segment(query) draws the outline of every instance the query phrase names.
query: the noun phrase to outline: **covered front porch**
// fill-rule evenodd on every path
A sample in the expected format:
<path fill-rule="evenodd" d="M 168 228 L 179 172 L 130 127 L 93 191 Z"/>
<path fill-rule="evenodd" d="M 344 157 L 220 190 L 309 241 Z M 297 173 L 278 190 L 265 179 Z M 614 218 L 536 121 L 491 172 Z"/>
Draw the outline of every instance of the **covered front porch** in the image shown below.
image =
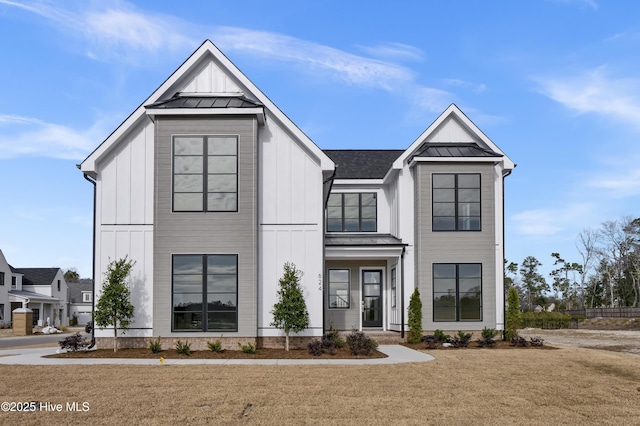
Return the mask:
<path fill-rule="evenodd" d="M 30 308 L 33 312 L 33 325 L 41 327 L 47 325 L 56 326 L 65 325 L 64 320 L 65 304 L 66 302 L 60 299 L 28 291 L 20 290 L 12 290 L 8 292 L 11 305 L 11 311 L 17 308 Z"/>
<path fill-rule="evenodd" d="M 402 322 L 407 322 L 403 314 L 404 308 L 403 287 L 403 257 L 406 245 L 400 240 L 390 235 L 382 234 L 327 234 L 325 238 L 325 250 L 324 323 L 325 329 L 333 328 L 339 330 L 361 330 L 371 333 L 391 331 L 403 332 Z"/>

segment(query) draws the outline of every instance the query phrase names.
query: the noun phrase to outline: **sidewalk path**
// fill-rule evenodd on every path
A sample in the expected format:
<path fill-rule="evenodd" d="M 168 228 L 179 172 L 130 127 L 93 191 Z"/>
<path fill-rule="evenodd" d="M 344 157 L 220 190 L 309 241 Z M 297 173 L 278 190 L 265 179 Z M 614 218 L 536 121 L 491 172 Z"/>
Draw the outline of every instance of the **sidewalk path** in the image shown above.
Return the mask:
<path fill-rule="evenodd" d="M 164 365 L 224 364 L 233 365 L 359 365 L 382 364 L 395 364 L 432 361 L 435 357 L 400 345 L 380 345 L 378 350 L 389 356 L 385 358 L 361 359 L 316 359 L 228 359 L 221 360 L 215 359 L 166 359 Z M 5 350 L 0 350 L 0 364 L 11 365 L 86 365 L 109 364 L 149 365 L 159 364 L 159 359 L 133 359 L 111 358 L 43 358 L 44 355 L 56 354 L 57 347 L 47 347 L 45 348 L 29 348 Z"/>

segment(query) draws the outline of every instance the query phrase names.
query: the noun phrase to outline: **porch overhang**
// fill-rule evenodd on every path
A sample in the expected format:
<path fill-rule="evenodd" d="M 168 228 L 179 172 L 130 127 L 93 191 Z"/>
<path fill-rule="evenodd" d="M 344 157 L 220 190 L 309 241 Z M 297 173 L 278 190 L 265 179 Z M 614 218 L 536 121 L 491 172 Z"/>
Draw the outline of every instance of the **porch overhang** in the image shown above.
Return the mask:
<path fill-rule="evenodd" d="M 357 258 L 387 258 L 398 257 L 402 254 L 403 248 L 408 245 L 404 243 L 399 239 L 389 234 L 325 234 L 325 259 L 332 259 Z"/>
<path fill-rule="evenodd" d="M 20 302 L 24 301 L 40 303 L 51 304 L 59 303 L 63 302 L 62 300 L 54 297 L 28 291 L 20 290 L 10 290 L 8 294 L 10 302 Z"/>

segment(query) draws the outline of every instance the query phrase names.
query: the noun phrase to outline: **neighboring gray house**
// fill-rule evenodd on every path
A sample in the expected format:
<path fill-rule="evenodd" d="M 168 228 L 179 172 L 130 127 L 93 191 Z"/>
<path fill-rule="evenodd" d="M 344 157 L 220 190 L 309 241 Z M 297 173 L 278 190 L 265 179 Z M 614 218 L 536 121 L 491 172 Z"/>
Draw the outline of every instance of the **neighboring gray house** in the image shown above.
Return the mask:
<path fill-rule="evenodd" d="M 85 325 L 92 320 L 93 281 L 90 279 L 80 279 L 78 282 L 68 282 L 69 302 L 69 316 L 70 322 L 75 316 L 78 325 Z"/>
<path fill-rule="evenodd" d="M 63 272 L 60 268 L 14 268 L 9 264 L 0 249 L 0 325 L 7 326 L 12 323 L 11 312 L 18 308 L 30 308 L 33 312 L 34 326 L 44 326 L 45 324 L 57 326 L 68 324 L 67 287 Z"/>
<path fill-rule="evenodd" d="M 208 39 L 78 166 L 95 188 L 94 277 L 102 277 L 110 261 L 126 256 L 136 262 L 129 280 L 136 318 L 126 334 L 132 345 L 148 346 L 148 338 L 159 335 L 167 339 L 186 338 L 199 344 L 221 336 L 232 346 L 252 338 L 267 346 L 279 340 L 283 334 L 272 326 L 272 311 L 284 262 L 293 262 L 304 274 L 301 282 L 310 315 L 310 327 L 299 336 L 318 337 L 332 324 L 340 330 L 360 329 L 402 332 L 406 328 L 408 299 L 416 287 L 420 290 L 423 304 L 423 329 L 466 330 L 504 327 L 503 263 L 504 255 L 503 181 L 516 165 L 455 105 L 450 105 L 414 142 L 406 141 L 404 150 L 321 150 L 252 82 Z M 112 330 L 95 330 L 99 345 L 108 344 Z"/>

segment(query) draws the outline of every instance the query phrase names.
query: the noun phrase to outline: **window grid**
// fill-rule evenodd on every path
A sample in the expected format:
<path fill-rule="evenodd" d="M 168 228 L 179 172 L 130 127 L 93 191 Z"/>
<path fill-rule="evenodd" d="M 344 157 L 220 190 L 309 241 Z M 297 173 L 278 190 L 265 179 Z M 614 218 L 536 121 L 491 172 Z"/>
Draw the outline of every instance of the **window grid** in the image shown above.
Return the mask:
<path fill-rule="evenodd" d="M 432 174 L 432 231 L 481 231 L 481 226 L 480 173 L 471 174 Z"/>
<path fill-rule="evenodd" d="M 482 321 L 482 265 L 478 263 L 456 264 L 439 263 L 433 265 L 433 322 L 451 322 Z"/>
<path fill-rule="evenodd" d="M 172 331 L 237 331 L 238 327 L 237 307 L 238 289 L 238 263 L 237 255 L 228 255 L 173 255 L 172 280 L 173 297 L 172 304 Z"/>
<path fill-rule="evenodd" d="M 328 277 L 329 275 L 329 289 L 328 293 L 329 301 L 329 309 L 350 309 L 350 269 L 329 269 Z"/>
<path fill-rule="evenodd" d="M 238 136 L 228 136 L 216 135 L 214 136 L 175 136 L 173 140 L 173 212 L 232 212 L 238 210 Z"/>
<path fill-rule="evenodd" d="M 334 193 L 329 196 L 327 208 L 327 232 L 377 232 L 377 193 Z"/>

